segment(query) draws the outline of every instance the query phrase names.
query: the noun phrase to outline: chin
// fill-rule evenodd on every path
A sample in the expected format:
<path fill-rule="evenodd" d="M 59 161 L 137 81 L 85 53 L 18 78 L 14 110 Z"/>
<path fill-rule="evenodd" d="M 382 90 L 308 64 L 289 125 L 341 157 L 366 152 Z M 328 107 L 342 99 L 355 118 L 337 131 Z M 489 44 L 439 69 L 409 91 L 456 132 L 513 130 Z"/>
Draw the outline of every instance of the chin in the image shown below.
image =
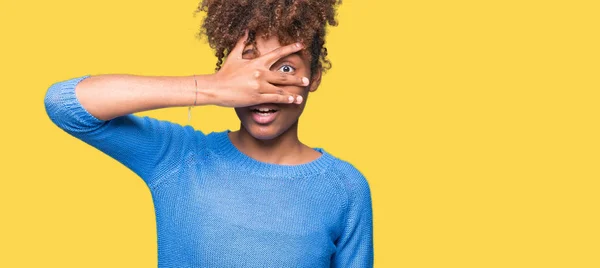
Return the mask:
<path fill-rule="evenodd" d="M 281 135 L 283 131 L 276 127 L 268 125 L 265 126 L 261 125 L 252 124 L 248 126 L 244 126 L 244 127 L 249 134 L 255 138 L 259 140 L 271 140 L 276 138 Z"/>

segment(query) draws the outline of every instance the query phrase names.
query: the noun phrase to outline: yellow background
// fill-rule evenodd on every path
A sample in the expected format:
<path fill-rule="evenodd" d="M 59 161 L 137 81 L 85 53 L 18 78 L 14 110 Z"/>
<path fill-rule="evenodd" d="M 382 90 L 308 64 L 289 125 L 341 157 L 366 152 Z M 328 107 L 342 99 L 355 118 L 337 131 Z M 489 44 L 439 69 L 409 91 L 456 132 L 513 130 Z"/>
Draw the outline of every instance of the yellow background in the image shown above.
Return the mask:
<path fill-rule="evenodd" d="M 334 68 L 325 76 L 321 88 L 311 96 L 300 127 L 303 140 L 311 146 L 318 146 L 354 164 L 369 179 L 374 203 L 375 265 L 382 267 L 600 267 L 600 150 L 598 121 L 600 96 L 599 5 L 594 1 L 370 1 L 346 0 L 339 9 L 339 27 L 331 28 L 327 43 Z M 1 36 L 1 106 L 0 267 L 155 267 L 157 262 L 154 214 L 150 193 L 141 179 L 116 161 L 56 128 L 46 115 L 42 99 L 51 83 L 86 74 L 123 73 L 150 75 L 186 75 L 212 72 L 216 60 L 205 41 L 194 38 L 202 18 L 192 16 L 198 1 L 15 1 L 3 0 L 0 8 Z M 192 125 L 207 132 L 238 128 L 237 118 L 230 108 L 200 107 L 193 110 Z M 143 113 L 187 125 L 187 108 L 179 107 Z"/>

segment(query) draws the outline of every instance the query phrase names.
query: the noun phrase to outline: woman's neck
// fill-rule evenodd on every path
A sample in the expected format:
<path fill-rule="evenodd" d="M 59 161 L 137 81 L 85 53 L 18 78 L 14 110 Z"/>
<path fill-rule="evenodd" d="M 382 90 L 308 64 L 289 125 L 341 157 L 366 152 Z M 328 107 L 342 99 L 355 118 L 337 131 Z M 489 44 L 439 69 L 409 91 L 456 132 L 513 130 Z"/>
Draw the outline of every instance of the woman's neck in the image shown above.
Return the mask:
<path fill-rule="evenodd" d="M 297 124 L 293 124 L 290 128 L 280 135 L 273 139 L 267 140 L 261 140 L 254 138 L 241 124 L 240 130 L 229 133 L 229 137 L 234 146 L 240 151 L 250 157 L 259 161 L 276 164 L 289 165 L 302 164 L 313 160 L 320 156 L 320 153 L 301 143 L 298 137 Z"/>

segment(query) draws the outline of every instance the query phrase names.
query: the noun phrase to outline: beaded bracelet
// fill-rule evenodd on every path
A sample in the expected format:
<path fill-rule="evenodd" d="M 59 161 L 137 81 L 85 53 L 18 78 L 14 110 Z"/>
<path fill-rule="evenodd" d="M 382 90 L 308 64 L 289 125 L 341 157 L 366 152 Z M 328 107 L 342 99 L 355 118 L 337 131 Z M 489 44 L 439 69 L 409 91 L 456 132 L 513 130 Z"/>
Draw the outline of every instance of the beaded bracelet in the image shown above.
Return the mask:
<path fill-rule="evenodd" d="M 190 123 L 191 117 L 191 111 L 192 107 L 195 107 L 197 102 L 198 89 L 196 76 L 195 74 L 193 75 L 195 86 L 195 98 L 193 106 L 189 106 L 188 109 L 188 124 Z"/>

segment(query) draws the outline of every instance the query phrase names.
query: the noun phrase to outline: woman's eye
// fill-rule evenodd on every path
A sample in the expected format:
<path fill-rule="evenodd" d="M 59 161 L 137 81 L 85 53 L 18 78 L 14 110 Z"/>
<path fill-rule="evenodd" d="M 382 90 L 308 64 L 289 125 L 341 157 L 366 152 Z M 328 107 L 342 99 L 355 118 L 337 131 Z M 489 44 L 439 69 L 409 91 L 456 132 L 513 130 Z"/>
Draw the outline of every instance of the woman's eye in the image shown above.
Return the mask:
<path fill-rule="evenodd" d="M 278 71 L 280 71 L 286 73 L 292 72 L 295 71 L 295 68 L 289 65 L 284 65 L 280 67 Z"/>

